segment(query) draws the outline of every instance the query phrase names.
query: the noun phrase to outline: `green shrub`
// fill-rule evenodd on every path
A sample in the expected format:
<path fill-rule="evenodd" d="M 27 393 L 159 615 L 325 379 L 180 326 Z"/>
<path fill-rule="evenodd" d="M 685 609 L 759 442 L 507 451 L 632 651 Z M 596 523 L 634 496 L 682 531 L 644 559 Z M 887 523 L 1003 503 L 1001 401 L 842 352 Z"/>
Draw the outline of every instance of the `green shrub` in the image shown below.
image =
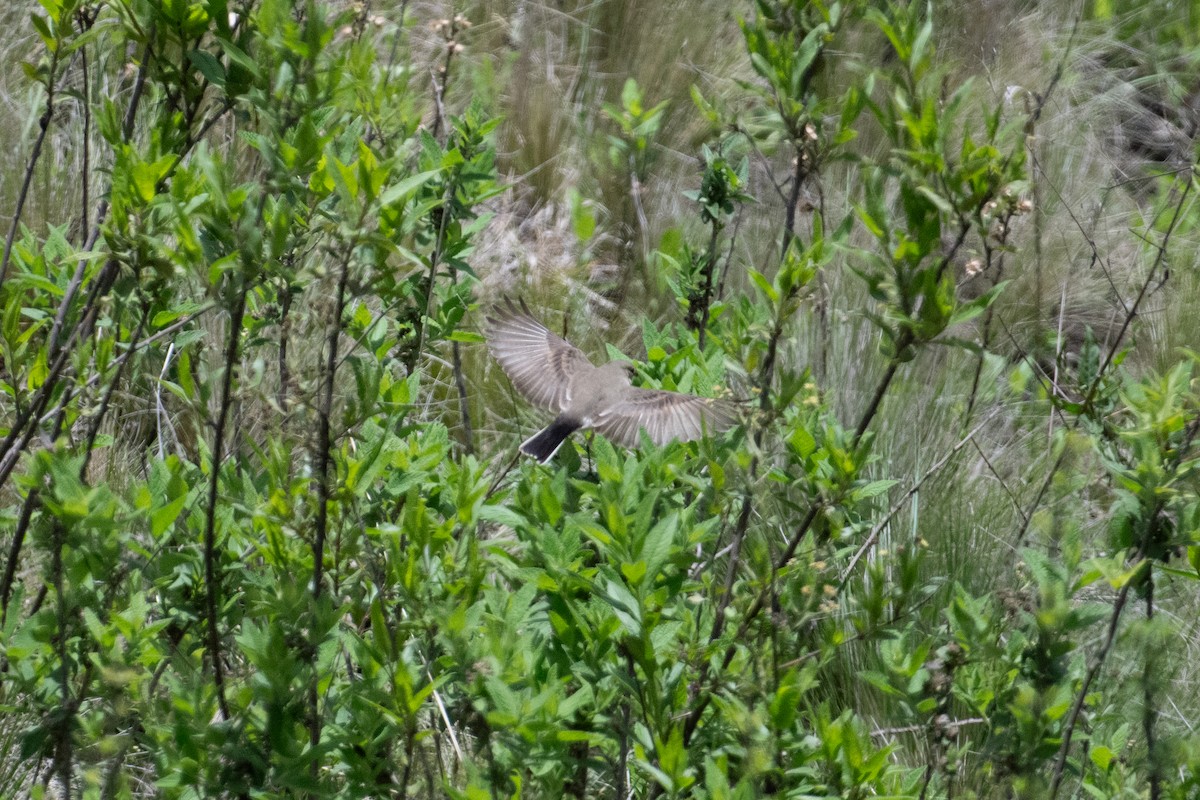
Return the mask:
<path fill-rule="evenodd" d="M 1037 139 L 1074 68 L 1066 57 L 1048 65 L 1043 87 L 1001 99 L 962 75 L 934 5 L 759 0 L 706 39 L 736 74 L 692 87 L 651 85 L 644 32 L 622 41 L 633 7 L 615 0 L 561 10 L 595 23 L 561 35 L 579 70 L 578 94 L 538 141 L 581 163 L 505 185 L 496 170 L 535 156 L 496 151 L 532 123 L 502 119 L 506 104 L 528 101 L 490 26 L 512 10 L 486 3 L 427 21 L 427 8 L 357 4 L 43 0 L 26 20 L 36 37 L 24 74 L 35 92 L 22 167 L 3 189 L 15 208 L 0 271 L 0 516 L 3 526 L 0 794 L 17 797 L 623 797 L 1193 797 L 1198 785 L 1197 693 L 1189 653 L 1200 573 L 1200 401 L 1192 351 L 1139 342 L 1152 301 L 1184 321 L 1188 301 L 1156 291 L 1193 250 L 1193 170 L 1155 171 L 1127 202 L 1139 210 L 1135 235 L 1104 239 L 1078 221 L 1068 234 L 1104 268 L 1116 312 L 1104 327 L 1090 325 L 1100 301 L 1055 258 L 1046 230 L 1081 211 L 1064 195 L 1043 207 L 1072 145 Z M 480 310 L 505 292 L 554 298 L 574 341 L 641 356 L 639 384 L 734 399 L 745 412 L 738 428 L 702 441 L 620 451 L 602 437 L 579 436 L 546 466 L 518 460 L 516 415 L 481 351 Z M 561 212 L 571 269 L 543 268 L 522 285 L 494 264 L 511 259 Z M 1093 4 L 1091 24 L 1119 19 L 1103 44 L 1142 36 L 1112 5 Z M 680 7 L 653 3 L 644 13 L 686 28 Z M 616 76 L 623 45 L 647 60 Z M 560 42 L 549 28 L 516 44 Z M 551 213 L 518 210 L 540 193 Z M 582 269 L 611 256 L 618 270 Z"/>

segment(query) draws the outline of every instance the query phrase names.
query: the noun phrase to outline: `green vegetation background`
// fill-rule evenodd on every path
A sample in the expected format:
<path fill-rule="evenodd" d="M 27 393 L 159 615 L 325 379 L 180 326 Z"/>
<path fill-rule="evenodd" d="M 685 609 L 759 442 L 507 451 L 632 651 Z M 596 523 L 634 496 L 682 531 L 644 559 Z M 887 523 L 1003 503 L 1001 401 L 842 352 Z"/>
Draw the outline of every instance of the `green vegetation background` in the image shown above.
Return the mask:
<path fill-rule="evenodd" d="M 1200 418 L 1196 140 L 1200 125 L 1200 2 L 1177 0 L 1057 2 L 494 0 L 328 3 L 273 0 L 43 0 L 3 6 L 0 316 L 0 797 L 207 797 L 1200 798 Z M 516 444 L 546 420 L 516 396 L 481 344 L 484 310 L 508 293 L 600 359 L 622 352 L 639 360 L 639 383 L 736 399 L 745 423 L 718 439 L 629 452 L 580 436 L 545 467 L 517 457 Z"/>

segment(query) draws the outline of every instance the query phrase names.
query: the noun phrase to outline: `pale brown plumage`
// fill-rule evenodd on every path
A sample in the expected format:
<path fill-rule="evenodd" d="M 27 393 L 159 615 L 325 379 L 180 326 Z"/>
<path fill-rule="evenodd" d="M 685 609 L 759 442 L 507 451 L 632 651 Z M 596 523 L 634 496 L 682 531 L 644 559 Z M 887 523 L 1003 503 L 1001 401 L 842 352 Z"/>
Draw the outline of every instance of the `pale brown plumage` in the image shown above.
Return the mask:
<path fill-rule="evenodd" d="M 700 438 L 704 433 L 726 430 L 737 420 L 731 405 L 693 395 L 631 386 L 632 365 L 618 360 L 596 368 L 582 352 L 535 320 L 522 300 L 519 307 L 508 298 L 487 317 L 489 348 L 518 391 L 530 402 L 558 414 L 554 422 L 522 444 L 521 451 L 546 462 L 571 433 L 582 428 L 594 428 L 619 445 L 632 448 L 640 444 L 640 431 L 644 430 L 651 441 L 660 446 L 675 440 L 687 441 Z"/>

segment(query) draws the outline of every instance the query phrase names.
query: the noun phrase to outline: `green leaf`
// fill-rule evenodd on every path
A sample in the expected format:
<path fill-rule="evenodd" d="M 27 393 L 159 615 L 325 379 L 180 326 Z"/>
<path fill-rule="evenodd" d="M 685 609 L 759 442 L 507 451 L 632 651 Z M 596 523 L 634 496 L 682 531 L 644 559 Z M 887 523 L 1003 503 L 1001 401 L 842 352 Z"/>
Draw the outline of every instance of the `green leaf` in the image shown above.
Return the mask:
<path fill-rule="evenodd" d="M 210 82 L 219 87 L 224 87 L 226 76 L 224 68 L 215 56 L 205 50 L 193 50 L 188 53 L 189 60 L 198 71 Z"/>
<path fill-rule="evenodd" d="M 58 41 L 56 36 L 52 33 L 48 20 L 39 14 L 35 13 L 30 15 L 31 23 L 35 30 L 38 34 L 49 53 L 54 53 L 58 48 Z"/>
<path fill-rule="evenodd" d="M 873 670 L 860 670 L 855 673 L 857 678 L 864 681 L 887 695 L 897 697 L 903 697 L 905 693 L 893 685 L 886 675 Z"/>
<path fill-rule="evenodd" d="M 209 303 L 204 304 L 198 303 L 183 303 L 166 310 L 160 311 L 153 316 L 152 321 L 152 327 L 157 328 L 164 327 L 181 318 L 209 308 L 213 304 Z"/>
<path fill-rule="evenodd" d="M 130 176 L 137 195 L 142 202 L 148 203 L 157 195 L 159 182 L 165 177 L 176 160 L 170 155 L 153 162 L 139 162 L 134 164 L 130 170 Z"/>
<path fill-rule="evenodd" d="M 488 676 L 485 680 L 488 694 L 495 710 L 487 714 L 488 723 L 501 727 L 510 727 L 520 721 L 521 715 L 521 703 L 519 697 L 505 682 L 494 676 Z"/>
<path fill-rule="evenodd" d="M 816 440 L 808 430 L 801 425 L 797 425 L 789 436 L 788 442 L 801 458 L 805 459 L 809 458 L 816 449 L 817 445 Z"/>
<path fill-rule="evenodd" d="M 919 186 L 916 191 L 934 204 L 941 213 L 947 216 L 954 216 L 955 210 L 953 206 L 948 200 L 937 193 L 927 186 Z"/>
<path fill-rule="evenodd" d="M 900 482 L 896 480 L 876 480 L 854 489 L 853 494 L 856 500 L 865 500 L 885 493 Z"/>
<path fill-rule="evenodd" d="M 1089 751 L 1089 756 L 1092 762 L 1102 771 L 1107 771 L 1116 754 L 1109 748 L 1103 745 L 1095 745 Z"/>
<path fill-rule="evenodd" d="M 557 525 L 563 514 L 562 502 L 554 486 L 548 483 L 544 483 L 538 487 L 537 495 L 538 499 L 538 506 L 543 515 L 543 519 L 551 526 Z"/>
<path fill-rule="evenodd" d="M 253 76 L 258 77 L 261 73 L 258 62 L 226 37 L 217 34 L 214 38 L 230 61 Z"/>
<path fill-rule="evenodd" d="M 151 513 L 151 532 L 153 537 L 158 538 L 171 526 L 178 517 L 187 500 L 187 494 L 182 494 L 170 502 L 155 509 Z"/>
<path fill-rule="evenodd" d="M 30 392 L 37 391 L 45 382 L 49 374 L 46 351 L 44 348 L 39 349 L 33 364 L 29 371 L 27 378 L 27 387 Z"/>
<path fill-rule="evenodd" d="M 588 203 L 584 201 L 577 190 L 571 189 L 568 193 L 568 200 L 570 205 L 572 226 L 577 239 L 581 242 L 585 243 L 591 240 L 595 233 L 597 226 L 597 220 Z"/>
<path fill-rule="evenodd" d="M 389 206 L 403 199 L 407 200 L 410 195 L 414 194 L 416 190 L 442 173 L 441 168 L 418 173 L 402 180 L 392 185 L 380 196 L 378 201 L 381 206 Z"/>
<path fill-rule="evenodd" d="M 675 511 L 667 515 L 651 528 L 642 545 L 640 556 L 646 563 L 647 570 L 653 578 L 671 555 L 680 521 L 679 512 Z"/>
<path fill-rule="evenodd" d="M 609 578 L 602 583 L 602 597 L 612 608 L 623 628 L 634 638 L 640 638 L 642 634 L 642 624 L 640 604 L 623 582 Z"/>
<path fill-rule="evenodd" d="M 630 585 L 636 586 L 640 584 L 647 572 L 647 565 L 645 561 L 639 561 L 635 563 L 622 563 L 620 570 L 623 576 Z"/>
<path fill-rule="evenodd" d="M 493 522 L 514 529 L 522 528 L 527 522 L 525 518 L 507 505 L 497 504 L 486 504 L 479 507 L 477 514 L 478 519 Z"/>
<path fill-rule="evenodd" d="M 999 295 L 1011 281 L 1004 281 L 997 284 L 983 295 L 958 308 L 949 319 L 948 327 L 970 320 L 982 313 L 993 304 Z"/>
<path fill-rule="evenodd" d="M 764 275 L 756 270 L 750 268 L 749 273 L 750 278 L 766 297 L 774 303 L 778 302 L 779 296 L 774 286 L 768 281 Z"/>

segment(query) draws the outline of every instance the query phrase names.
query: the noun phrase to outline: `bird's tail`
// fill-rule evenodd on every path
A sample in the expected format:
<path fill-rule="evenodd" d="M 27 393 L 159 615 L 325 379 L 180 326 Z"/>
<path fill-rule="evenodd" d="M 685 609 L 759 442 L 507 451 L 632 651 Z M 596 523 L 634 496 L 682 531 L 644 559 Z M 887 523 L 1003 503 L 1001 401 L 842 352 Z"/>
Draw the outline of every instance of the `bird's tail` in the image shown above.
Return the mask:
<path fill-rule="evenodd" d="M 581 427 L 579 421 L 560 415 L 552 423 L 520 445 L 520 452 L 533 457 L 542 463 L 547 462 L 557 451 L 565 439 L 572 433 Z"/>

